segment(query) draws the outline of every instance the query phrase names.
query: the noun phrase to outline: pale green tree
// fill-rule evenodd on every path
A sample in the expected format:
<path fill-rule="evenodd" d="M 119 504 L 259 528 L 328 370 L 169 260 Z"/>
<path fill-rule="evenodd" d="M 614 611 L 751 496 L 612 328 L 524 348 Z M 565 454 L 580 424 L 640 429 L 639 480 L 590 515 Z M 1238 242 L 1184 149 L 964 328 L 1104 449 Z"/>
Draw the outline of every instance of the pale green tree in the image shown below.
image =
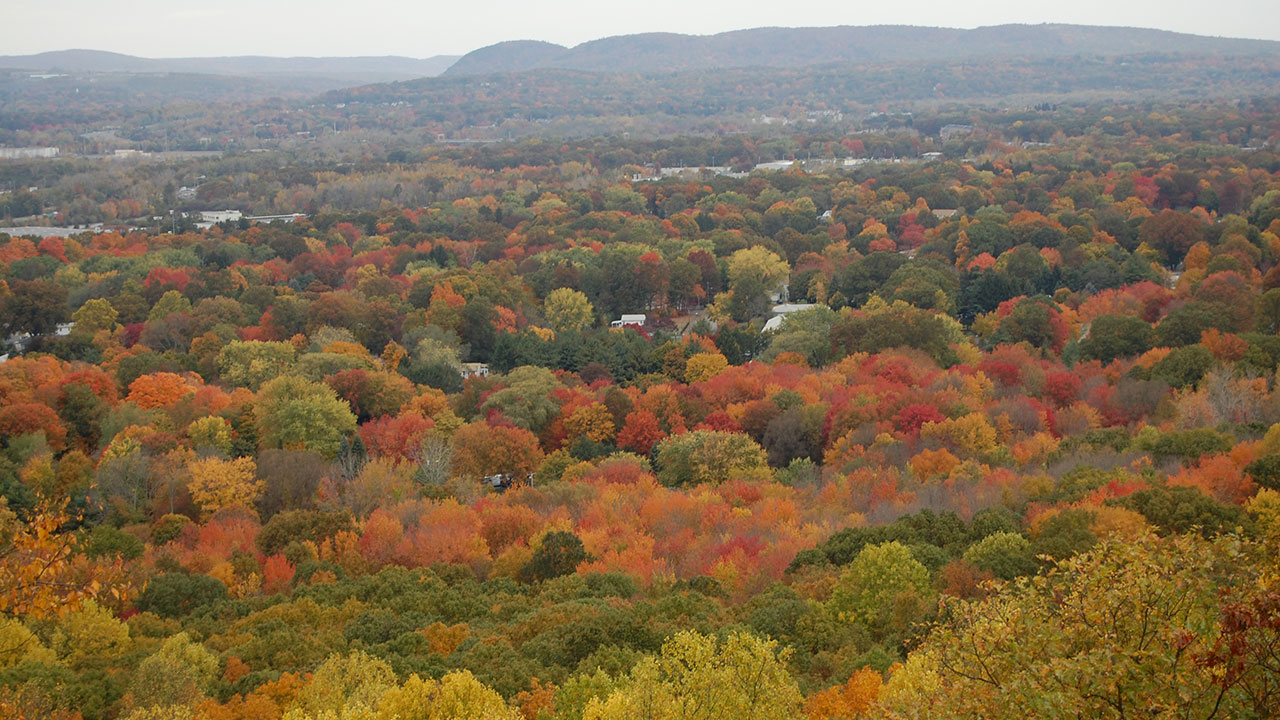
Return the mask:
<path fill-rule="evenodd" d="M 1008 580 L 1021 575 L 1034 573 L 1037 568 L 1030 542 L 1020 534 L 1011 532 L 998 532 L 987 536 L 967 549 L 962 559 L 973 566 L 989 571 L 998 578 Z"/>
<path fill-rule="evenodd" d="M 194 421 L 187 427 L 186 434 L 196 452 L 204 454 L 225 455 L 232 449 L 231 427 L 227 420 L 218 416 L 207 416 Z"/>
<path fill-rule="evenodd" d="M 726 717 L 741 720 L 793 720 L 800 717 L 801 693 L 786 664 L 790 650 L 779 651 L 776 641 L 762 639 L 747 633 L 733 633 L 724 641 L 692 631 L 683 631 L 668 639 L 658 655 L 641 659 L 620 688 L 603 700 L 589 699 L 582 716 L 584 720 L 719 720 Z"/>
<path fill-rule="evenodd" d="M 222 348 L 216 360 L 216 367 L 223 380 L 230 384 L 255 390 L 265 383 L 289 371 L 295 363 L 296 351 L 291 343 L 283 342 L 233 341 Z"/>
<path fill-rule="evenodd" d="M 253 407 L 261 447 L 300 450 L 314 450 L 330 458 L 337 454 L 343 438 L 348 436 L 356 429 L 356 421 L 348 403 L 338 398 L 332 389 L 321 383 L 312 382 L 296 376 L 285 375 L 270 381 L 263 386 Z"/>
<path fill-rule="evenodd" d="M 327 711 L 337 711 L 350 707 L 360 707 L 372 710 L 383 695 L 397 686 L 395 674 L 387 662 L 358 650 L 347 655 L 333 655 L 319 666 L 306 686 L 299 691 L 295 699 L 294 710 L 304 713 L 303 717 L 321 717 Z"/>
<path fill-rule="evenodd" d="M 591 326 L 594 320 L 594 308 L 584 293 L 568 288 L 558 288 L 550 292 L 545 299 L 544 312 L 551 327 L 558 332 L 571 331 L 581 331 Z"/>
<path fill-rule="evenodd" d="M 864 547 L 842 574 L 829 602 L 829 608 L 839 619 L 875 628 L 883 628 L 892 623 L 894 610 L 905 604 L 917 607 L 932 596 L 928 570 L 914 558 L 909 547 L 899 542 L 893 541 Z"/>
<path fill-rule="evenodd" d="M 188 299 L 176 290 L 169 290 L 164 293 L 151 309 L 148 315 L 148 321 L 160 320 L 174 313 L 191 313 L 192 305 Z"/>
<path fill-rule="evenodd" d="M 658 444 L 656 460 L 659 481 L 668 486 L 685 486 L 706 483 L 718 484 L 731 479 L 769 479 L 766 452 L 753 440 L 743 433 L 708 430 L 696 430 L 667 438 Z"/>
<path fill-rule="evenodd" d="M 53 637 L 53 646 L 62 660 L 74 668 L 97 661 L 110 662 L 119 658 L 132 647 L 128 626 L 94 601 L 89 599 L 77 610 L 60 619 Z"/>
<path fill-rule="evenodd" d="M 506 387 L 491 394 L 481 406 L 482 413 L 496 408 L 515 424 L 536 433 L 548 424 L 559 412 L 559 406 L 551 397 L 551 392 L 562 385 L 549 369 L 532 366 L 523 366 L 513 370 L 501 379 Z"/>
<path fill-rule="evenodd" d="M 192 641 L 185 631 L 166 639 L 156 652 L 143 660 L 133 674 L 125 704 L 129 709 L 165 708 L 171 706 L 191 707 L 204 699 L 220 668 L 220 663 L 216 656 L 200 644 Z"/>
<path fill-rule="evenodd" d="M 403 685 L 397 685 L 394 673 L 386 662 L 358 650 L 350 655 L 332 657 L 318 668 L 310 681 L 298 694 L 293 706 L 283 720 L 521 720 L 520 713 L 508 705 L 498 693 L 483 684 L 467 671 L 451 671 L 439 680 L 411 675 Z"/>
<path fill-rule="evenodd" d="M 424 679 L 412 674 L 403 685 L 386 692 L 377 704 L 378 720 L 522 720 L 520 713 L 508 705 L 497 692 L 483 684 L 468 671 L 456 671 L 445 674 L 439 681 L 430 678 Z"/>
<path fill-rule="evenodd" d="M 19 619 L 11 617 L 0 617 L 0 670 L 24 662 L 34 662 L 52 664 L 57 661 L 56 653 L 45 646 L 35 634 Z"/>
<path fill-rule="evenodd" d="M 95 298 L 87 301 L 73 313 L 72 319 L 75 324 L 75 332 L 91 335 L 99 330 L 114 330 L 117 326 L 118 313 L 108 300 L 104 298 Z"/>
<path fill-rule="evenodd" d="M 735 251 L 727 261 L 729 284 L 728 291 L 716 297 L 713 314 L 741 321 L 764 314 L 768 310 L 771 296 L 785 285 L 790 275 L 790 268 L 786 261 L 768 249 L 760 246 L 754 246 Z"/>

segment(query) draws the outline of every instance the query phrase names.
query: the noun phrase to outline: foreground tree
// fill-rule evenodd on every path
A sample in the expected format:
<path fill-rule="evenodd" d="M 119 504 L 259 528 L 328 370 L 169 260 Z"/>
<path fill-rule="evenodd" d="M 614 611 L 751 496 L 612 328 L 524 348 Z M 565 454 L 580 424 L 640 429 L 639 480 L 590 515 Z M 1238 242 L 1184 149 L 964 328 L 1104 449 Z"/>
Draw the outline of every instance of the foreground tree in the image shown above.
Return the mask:
<path fill-rule="evenodd" d="M 79 553 L 79 543 L 75 534 L 64 530 L 74 520 L 66 511 L 65 503 L 37 508 L 25 522 L 9 510 L 5 501 L 0 498 L 0 615 L 36 619 L 47 618 L 77 607 L 88 599 L 119 602 L 127 597 L 130 589 L 120 561 L 101 557 L 91 564 Z"/>
<path fill-rule="evenodd" d="M 1040 717 L 1045 718 L 1215 718 L 1270 717 L 1280 711 L 1280 687 L 1276 680 L 1274 649 L 1280 641 L 1280 604 L 1276 600 L 1275 562 L 1261 546 L 1229 536 L 1211 542 L 1194 535 L 1163 538 L 1149 535 L 1127 542 L 1109 542 L 1033 578 L 1021 580 L 985 601 L 951 603 L 945 618 L 884 688 L 881 710 L 890 718 Z M 1240 653 L 1229 650 L 1238 638 Z M 1251 652 L 1265 645 L 1271 653 Z"/>

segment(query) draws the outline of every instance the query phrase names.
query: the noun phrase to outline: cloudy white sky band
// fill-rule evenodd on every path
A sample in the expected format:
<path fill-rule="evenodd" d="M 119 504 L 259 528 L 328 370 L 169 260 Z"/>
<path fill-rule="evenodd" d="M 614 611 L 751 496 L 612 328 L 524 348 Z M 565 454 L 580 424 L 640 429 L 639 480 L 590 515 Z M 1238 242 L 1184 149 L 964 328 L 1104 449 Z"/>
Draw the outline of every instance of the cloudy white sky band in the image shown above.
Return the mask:
<path fill-rule="evenodd" d="M 274 0 L 3 0 L 0 4 L 0 56 L 75 48 L 107 50 L 145 57 L 224 56 L 228 55 L 319 56 L 393 55 L 424 57 L 440 54 L 459 54 L 503 40 L 534 39 L 570 45 L 606 36 L 656 31 L 705 34 L 752 27 L 899 24 L 966 28 L 1007 23 L 1062 23 L 1146 27 L 1206 35 L 1280 40 L 1280 3 L 1275 0 L 1176 0 L 1124 2 L 1113 0 L 1071 0 L 1048 3 L 1031 0 L 995 0 L 898 2 L 850 0 L 790 0 L 781 3 L 756 0 L 653 0 L 625 2 L 570 0 L 309 0 L 305 2 Z"/>

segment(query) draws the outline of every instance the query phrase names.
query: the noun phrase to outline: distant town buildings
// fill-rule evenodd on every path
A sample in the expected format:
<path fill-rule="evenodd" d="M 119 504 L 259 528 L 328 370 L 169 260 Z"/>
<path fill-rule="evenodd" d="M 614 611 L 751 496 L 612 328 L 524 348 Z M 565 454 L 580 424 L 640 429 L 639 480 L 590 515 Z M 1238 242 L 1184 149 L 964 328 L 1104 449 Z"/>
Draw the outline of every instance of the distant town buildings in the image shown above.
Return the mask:
<path fill-rule="evenodd" d="M 754 168 L 755 170 L 772 171 L 779 171 L 792 169 L 797 163 L 792 160 L 782 160 L 762 163 L 757 164 Z"/>
<path fill-rule="evenodd" d="M 239 210 L 229 209 L 225 210 L 201 211 L 193 213 L 198 219 L 194 226 L 201 229 L 207 229 L 224 222 L 239 222 L 243 220 L 253 223 L 268 223 L 276 221 L 291 223 L 306 216 L 304 214 L 296 213 L 273 215 L 246 216 Z"/>
<path fill-rule="evenodd" d="M 0 147 L 0 159 L 25 159 L 48 158 L 55 158 L 59 157 L 60 151 L 58 147 L 16 147 L 12 148 Z"/>
<path fill-rule="evenodd" d="M 902 164 L 937 161 L 945 158 L 942 152 L 926 152 L 917 157 L 861 158 L 849 157 L 813 158 L 789 160 L 777 160 L 758 163 L 745 171 L 738 171 L 728 166 L 688 166 L 684 165 L 665 167 L 646 166 L 628 176 L 631 182 L 653 182 L 668 178 L 694 178 L 711 175 L 739 178 L 746 178 L 753 172 L 783 172 L 796 169 L 800 169 L 812 172 L 827 169 L 851 168 L 873 163 Z"/>
<path fill-rule="evenodd" d="M 199 214 L 201 221 L 215 224 L 228 221 L 237 222 L 244 216 L 240 210 L 220 210 L 218 211 L 201 211 Z"/>
<path fill-rule="evenodd" d="M 69 238 L 86 232 L 97 233 L 107 232 L 118 228 L 108 228 L 102 223 L 94 223 L 92 224 L 71 226 L 67 227 L 41 226 L 30 226 L 0 227 L 0 233 L 6 234 L 12 237 L 36 237 L 41 238 L 52 237 Z"/>
<path fill-rule="evenodd" d="M 25 352 L 34 338 L 30 333 L 22 333 L 18 334 L 13 334 L 4 339 L 4 344 L 12 348 L 16 354 L 21 354 Z M 75 322 L 57 323 L 53 332 L 48 334 L 49 337 L 65 337 L 69 335 L 74 327 Z M 0 362 L 5 362 L 12 356 L 8 353 L 0 356 Z"/>

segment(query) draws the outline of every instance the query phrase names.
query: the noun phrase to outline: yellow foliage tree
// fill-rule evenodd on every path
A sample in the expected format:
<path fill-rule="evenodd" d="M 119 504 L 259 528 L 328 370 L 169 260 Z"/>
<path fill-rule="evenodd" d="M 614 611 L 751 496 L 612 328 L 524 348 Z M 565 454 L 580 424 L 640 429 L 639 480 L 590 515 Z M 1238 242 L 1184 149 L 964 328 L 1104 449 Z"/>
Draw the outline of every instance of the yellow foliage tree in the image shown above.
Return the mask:
<path fill-rule="evenodd" d="M 728 362 L 724 355 L 718 353 L 705 352 L 692 355 L 685 366 L 685 381 L 690 384 L 704 381 L 713 378 L 728 367 Z"/>
<path fill-rule="evenodd" d="M 383 661 L 358 651 L 347 656 L 334 656 L 320 666 L 308 684 L 298 693 L 294 707 L 284 715 L 284 720 L 521 720 L 519 713 L 508 705 L 499 694 L 483 684 L 467 671 L 452 671 L 439 680 L 411 675 L 403 685 L 397 685 L 391 668 Z"/>
<path fill-rule="evenodd" d="M 579 437 L 584 436 L 595 442 L 605 442 L 614 438 L 615 428 L 612 415 L 602 403 L 597 402 L 577 409 L 565 421 L 565 428 L 570 442 Z"/>
<path fill-rule="evenodd" d="M 175 706 L 190 708 L 204 700 L 220 666 L 218 658 L 201 644 L 191 640 L 186 632 L 181 632 L 165 640 L 159 649 L 140 663 L 135 671 L 123 704 L 129 710 L 156 713 L 141 715 L 147 718 L 185 717 L 190 716 L 164 714 Z"/>
<path fill-rule="evenodd" d="M 374 717 L 372 710 L 383 695 L 396 686 L 394 673 L 386 662 L 361 651 L 356 651 L 348 655 L 333 655 L 317 668 L 309 683 L 297 693 L 294 708 L 285 715 L 286 720 L 302 720 L 326 718 Z"/>
<path fill-rule="evenodd" d="M 778 651 L 776 641 L 762 639 L 746 633 L 734 633 L 724 641 L 692 631 L 682 631 L 664 643 L 659 655 L 645 658 L 633 668 L 627 682 L 604 700 L 592 699 L 583 711 L 583 720 L 718 720 L 725 717 L 740 720 L 793 720 L 800 715 L 801 694 L 786 665 L 789 650 Z"/>
<path fill-rule="evenodd" d="M 72 522 L 64 503 L 38 507 L 25 522 L 8 509 L 6 500 L 0 497 L 0 615 L 37 619 L 44 619 L 77 609 L 86 600 L 93 598 L 122 602 L 131 592 L 120 559 L 110 562 L 102 558 L 90 563 L 79 551 L 76 535 L 62 530 Z"/>
<path fill-rule="evenodd" d="M 586 295 L 570 288 L 557 288 L 548 294 L 544 303 L 544 312 L 551 328 L 558 332 L 573 331 L 581 331 L 591 326 L 594 319 L 594 310 Z"/>
<path fill-rule="evenodd" d="M 214 451 L 218 453 L 228 453 L 232 446 L 230 424 L 223 418 L 211 415 L 197 419 L 188 426 L 186 433 L 194 448 L 199 451 Z"/>
<path fill-rule="evenodd" d="M 124 720 L 195 720 L 196 716 L 191 708 L 185 705 L 171 705 L 167 706 L 153 706 L 136 709 L 125 717 Z"/>
<path fill-rule="evenodd" d="M 389 690 L 377 704 L 376 720 L 521 720 L 520 714 L 508 705 L 498 693 L 484 685 L 468 671 L 456 671 L 447 674 L 438 681 L 413 675 L 402 686 Z"/>
<path fill-rule="evenodd" d="M 985 416 L 979 413 L 971 413 L 964 416 L 936 423 L 932 422 L 925 423 L 921 430 L 921 438 L 937 438 L 949 443 L 958 449 L 972 456 L 981 456 L 994 451 L 997 447 L 998 438 L 996 430 L 990 423 Z"/>
<path fill-rule="evenodd" d="M 0 670 L 27 661 L 39 662 L 50 664 L 56 662 L 56 654 L 48 648 L 20 621 L 14 618 L 0 618 Z M 0 717 L 4 717 L 2 712 Z"/>
<path fill-rule="evenodd" d="M 211 457 L 191 462 L 188 466 L 191 476 L 189 488 L 193 498 L 205 514 L 211 514 L 225 507 L 236 504 L 251 506 L 264 491 L 264 482 L 255 479 L 256 465 L 252 459 L 247 457 L 228 460 Z"/>
<path fill-rule="evenodd" d="M 427 639 L 429 651 L 440 656 L 447 656 L 453 653 L 464 640 L 470 635 L 470 631 L 466 623 L 461 623 L 450 625 L 437 621 L 417 632 Z"/>
<path fill-rule="evenodd" d="M 384 369 L 392 372 L 396 371 L 401 362 L 408 357 L 408 353 L 406 349 L 398 343 L 392 341 L 386 345 L 381 356 L 383 363 Z"/>
<path fill-rule="evenodd" d="M 53 646 L 62 660 L 74 668 L 96 660 L 114 661 L 130 649 L 131 643 L 128 626 L 92 600 L 88 600 L 80 608 L 62 619 L 53 637 Z"/>

